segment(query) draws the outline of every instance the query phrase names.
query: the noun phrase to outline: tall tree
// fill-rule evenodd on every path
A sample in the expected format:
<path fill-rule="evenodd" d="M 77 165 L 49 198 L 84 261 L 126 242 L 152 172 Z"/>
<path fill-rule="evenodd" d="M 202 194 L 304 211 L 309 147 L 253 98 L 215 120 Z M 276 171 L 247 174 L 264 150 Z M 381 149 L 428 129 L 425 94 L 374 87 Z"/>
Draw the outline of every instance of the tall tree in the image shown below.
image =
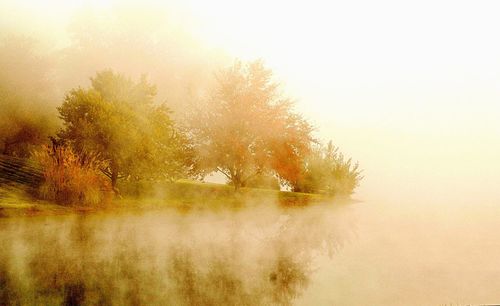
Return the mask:
<path fill-rule="evenodd" d="M 294 172 L 300 172 L 300 159 L 308 149 L 312 140 L 311 134 L 312 126 L 301 116 L 293 111 L 293 104 L 290 99 L 283 97 L 278 84 L 272 80 L 272 71 L 264 67 L 260 60 L 246 64 L 237 62 L 231 67 L 218 73 L 216 77 L 216 85 L 207 102 L 206 106 L 195 118 L 193 126 L 200 158 L 200 167 L 207 173 L 217 171 L 225 175 L 229 182 L 237 189 L 246 185 L 251 179 L 268 171 L 272 171 L 284 179 L 292 178 Z"/>
<path fill-rule="evenodd" d="M 120 74 L 107 70 L 98 73 L 91 81 L 91 86 L 88 90 L 80 88 L 71 90 L 66 96 L 62 105 L 58 108 L 64 127 L 59 134 L 60 138 L 69 142 L 82 154 L 89 152 L 98 153 L 102 159 L 107 161 L 104 171 L 110 178 L 112 185 L 115 190 L 117 181 L 120 177 L 141 178 L 163 177 L 174 178 L 183 174 L 189 165 L 187 158 L 188 144 L 185 137 L 175 126 L 170 117 L 170 112 L 166 105 L 153 103 L 156 93 L 156 87 L 148 83 L 144 76 L 137 83 Z"/>

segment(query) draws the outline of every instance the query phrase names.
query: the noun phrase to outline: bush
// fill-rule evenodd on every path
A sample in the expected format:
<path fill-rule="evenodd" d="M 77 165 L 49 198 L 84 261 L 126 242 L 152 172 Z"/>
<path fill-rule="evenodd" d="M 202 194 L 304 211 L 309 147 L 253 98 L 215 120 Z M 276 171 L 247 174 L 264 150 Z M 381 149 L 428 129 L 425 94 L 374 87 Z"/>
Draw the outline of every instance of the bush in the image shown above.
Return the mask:
<path fill-rule="evenodd" d="M 113 194 L 110 182 L 100 171 L 101 163 L 95 154 L 89 154 L 81 156 L 74 152 L 70 147 L 62 145 L 54 145 L 50 146 L 43 146 L 41 150 L 36 151 L 32 154 L 32 158 L 41 165 L 44 180 L 38 188 L 38 195 L 43 199 L 53 201 L 59 204 L 66 205 L 78 205 L 93 206 L 108 203 L 112 198 Z"/>
<path fill-rule="evenodd" d="M 313 193 L 322 193 L 334 196 L 346 197 L 352 194 L 362 178 L 358 163 L 353 163 L 351 159 L 346 159 L 330 141 L 327 146 L 320 146 L 314 149 L 306 159 L 300 178 L 297 183 L 292 186 L 294 191 Z"/>
<path fill-rule="evenodd" d="M 248 180 L 245 185 L 246 187 L 257 188 L 271 189 L 276 190 L 280 190 L 280 184 L 279 179 L 271 174 L 266 173 L 262 173 Z"/>

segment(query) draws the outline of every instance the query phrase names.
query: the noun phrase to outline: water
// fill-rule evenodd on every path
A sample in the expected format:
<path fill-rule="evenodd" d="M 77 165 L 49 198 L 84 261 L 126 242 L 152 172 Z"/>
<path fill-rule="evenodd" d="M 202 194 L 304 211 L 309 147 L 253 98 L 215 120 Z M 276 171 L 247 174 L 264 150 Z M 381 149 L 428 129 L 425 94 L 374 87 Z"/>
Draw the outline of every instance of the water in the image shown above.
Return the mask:
<path fill-rule="evenodd" d="M 292 209 L 281 209 L 266 205 L 234 211 L 193 211 L 186 213 L 170 210 L 157 210 L 145 212 L 119 212 L 83 215 L 1 219 L 0 224 L 0 297 L 4 304 L 19 304 L 147 305 L 457 305 L 498 303 L 500 283 L 500 243 L 496 217 L 500 211 L 496 205 L 427 206 L 406 202 L 405 205 L 381 203 L 361 203 L 344 206 L 320 206 Z"/>
<path fill-rule="evenodd" d="M 4 219 L 0 221 L 0 239 L 2 247 L 0 251 L 0 297 L 5 304 L 35 304 L 40 305 L 67 304 L 101 305 L 293 305 L 309 288 L 312 276 L 319 269 L 314 262 L 321 256 L 333 256 L 351 235 L 354 227 L 350 224 L 349 209 L 324 206 L 285 210 L 264 205 L 235 211 L 201 211 L 184 213 L 173 210 L 155 210 L 144 213 L 134 212 L 102 213 L 98 214 Z"/>
<path fill-rule="evenodd" d="M 495 201 L 472 201 L 468 203 L 450 202 L 426 202 L 406 199 L 399 202 L 389 203 L 364 203 L 356 207 L 357 225 L 356 239 L 352 239 L 329 260 L 317 258 L 323 268 L 311 277 L 311 285 L 296 304 L 303 305 L 500 305 L 500 233 L 498 229 L 498 219 L 500 208 Z"/>

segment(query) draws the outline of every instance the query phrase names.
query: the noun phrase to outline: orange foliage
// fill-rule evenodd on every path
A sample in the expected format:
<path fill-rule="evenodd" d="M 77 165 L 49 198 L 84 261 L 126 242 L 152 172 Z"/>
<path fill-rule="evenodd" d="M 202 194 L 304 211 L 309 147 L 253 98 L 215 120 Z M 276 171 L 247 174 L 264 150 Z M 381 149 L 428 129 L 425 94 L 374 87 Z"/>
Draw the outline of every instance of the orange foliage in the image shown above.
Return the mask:
<path fill-rule="evenodd" d="M 33 159 L 42 166 L 44 181 L 39 187 L 38 191 L 41 198 L 47 200 L 54 201 L 59 204 L 68 205 L 102 205 L 107 203 L 112 199 L 113 193 L 109 181 L 100 171 L 101 163 L 95 154 L 91 154 L 84 156 L 80 156 L 67 146 L 56 146 L 44 146 L 39 150 L 33 153 Z"/>

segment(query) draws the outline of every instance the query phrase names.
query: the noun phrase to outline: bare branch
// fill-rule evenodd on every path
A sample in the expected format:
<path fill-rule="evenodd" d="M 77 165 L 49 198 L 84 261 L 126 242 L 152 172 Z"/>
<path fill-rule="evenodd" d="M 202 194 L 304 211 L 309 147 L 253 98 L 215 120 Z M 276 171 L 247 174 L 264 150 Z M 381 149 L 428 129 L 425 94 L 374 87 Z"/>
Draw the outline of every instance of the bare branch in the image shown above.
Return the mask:
<path fill-rule="evenodd" d="M 230 180 L 232 180 L 232 177 L 221 169 L 222 168 L 218 167 L 216 169 L 223 174 Z"/>

